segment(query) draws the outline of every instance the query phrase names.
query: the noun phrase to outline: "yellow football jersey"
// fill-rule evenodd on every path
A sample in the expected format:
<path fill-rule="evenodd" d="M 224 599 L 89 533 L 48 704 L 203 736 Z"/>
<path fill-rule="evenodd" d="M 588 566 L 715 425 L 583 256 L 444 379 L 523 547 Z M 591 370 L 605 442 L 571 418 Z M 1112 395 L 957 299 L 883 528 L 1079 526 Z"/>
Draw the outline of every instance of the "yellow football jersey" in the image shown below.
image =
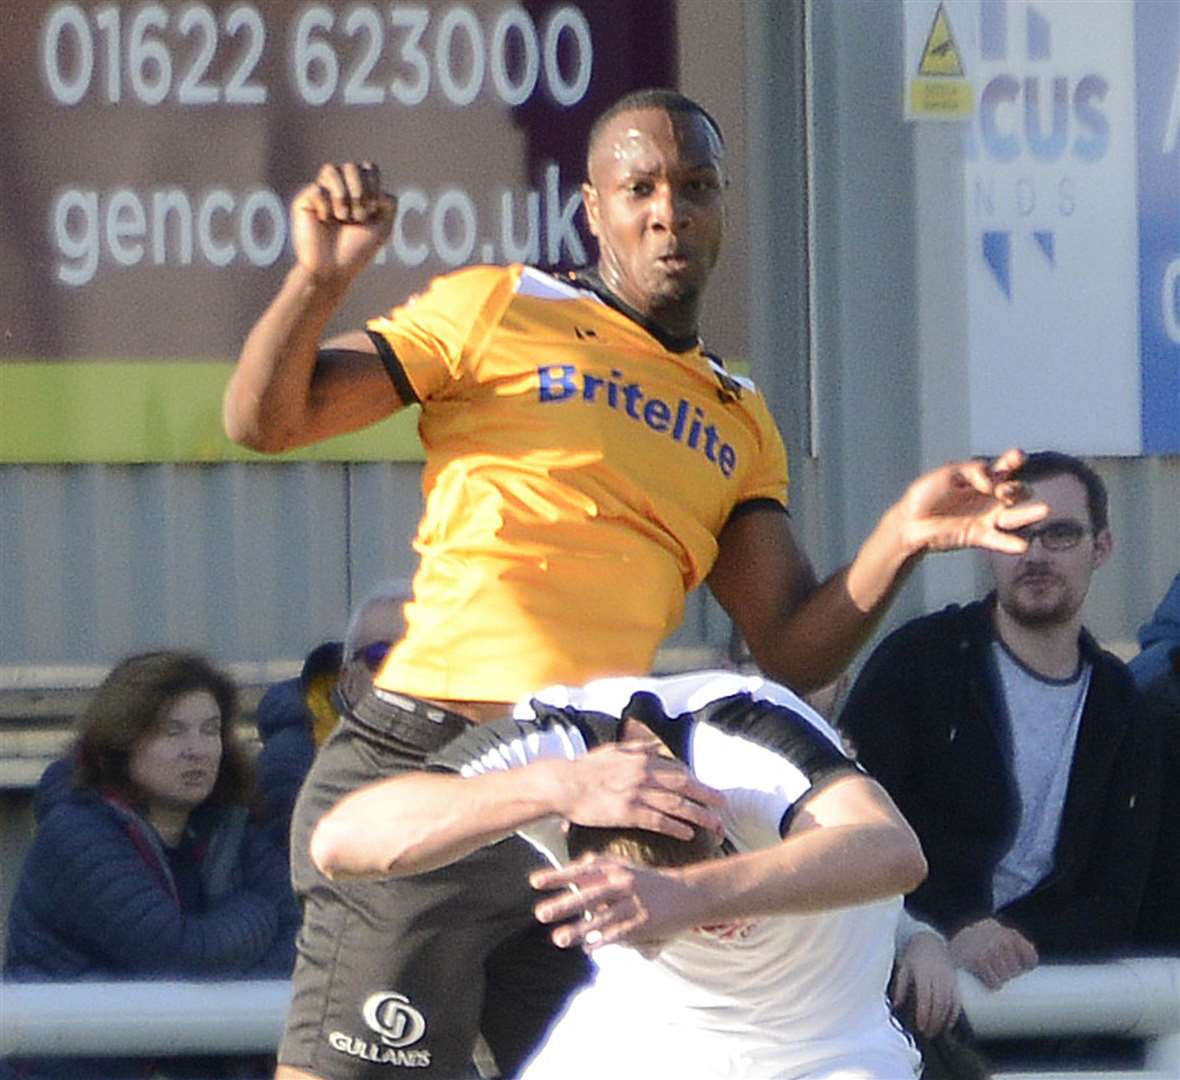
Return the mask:
<path fill-rule="evenodd" d="M 401 393 L 421 401 L 420 435 L 427 455 L 423 479 L 425 510 L 414 545 L 420 556 L 404 632 L 377 677 L 379 687 L 442 700 L 512 701 L 551 683 L 580 684 L 598 676 L 647 673 L 660 643 L 682 619 L 685 594 L 704 579 L 716 559 L 718 535 L 736 505 L 756 498 L 786 503 L 787 465 L 783 443 L 763 398 L 749 380 L 733 379 L 699 347 L 672 353 L 637 323 L 583 287 L 520 265 L 470 268 L 435 279 L 427 291 L 368 325 L 392 350 Z"/>

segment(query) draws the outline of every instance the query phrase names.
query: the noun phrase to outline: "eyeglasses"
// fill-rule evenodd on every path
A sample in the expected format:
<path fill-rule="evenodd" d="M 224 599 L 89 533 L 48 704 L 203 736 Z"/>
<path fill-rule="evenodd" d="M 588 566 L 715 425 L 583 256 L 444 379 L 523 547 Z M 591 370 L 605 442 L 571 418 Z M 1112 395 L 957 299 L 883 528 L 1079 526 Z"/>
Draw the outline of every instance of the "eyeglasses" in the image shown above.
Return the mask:
<path fill-rule="evenodd" d="M 1014 534 L 1027 541 L 1030 546 L 1038 537 L 1044 549 L 1050 551 L 1062 551 L 1074 548 L 1090 530 L 1076 521 L 1062 520 L 1040 525 L 1030 525 L 1014 530 Z"/>

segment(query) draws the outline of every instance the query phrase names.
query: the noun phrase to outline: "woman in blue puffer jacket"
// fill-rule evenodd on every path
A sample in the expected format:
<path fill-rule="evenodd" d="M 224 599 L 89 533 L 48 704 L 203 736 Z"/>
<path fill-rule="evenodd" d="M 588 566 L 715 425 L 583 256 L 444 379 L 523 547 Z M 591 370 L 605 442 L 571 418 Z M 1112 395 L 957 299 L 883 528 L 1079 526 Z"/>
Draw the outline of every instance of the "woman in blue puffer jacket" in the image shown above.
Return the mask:
<path fill-rule="evenodd" d="M 289 976 L 298 919 L 283 852 L 250 816 L 252 774 L 230 735 L 238 704 L 234 685 L 201 655 L 162 650 L 135 656 L 120 663 L 97 689 L 83 717 L 80 735 L 71 759 L 49 766 L 38 787 L 36 807 L 37 828 L 15 892 L 9 920 L 5 978 L 10 981 L 69 981 L 160 978 L 186 980 Z M 7 1063 L 19 1078 L 229 1077 L 261 1075 L 265 1064 L 238 1059 L 90 1060 L 43 1059 Z"/>

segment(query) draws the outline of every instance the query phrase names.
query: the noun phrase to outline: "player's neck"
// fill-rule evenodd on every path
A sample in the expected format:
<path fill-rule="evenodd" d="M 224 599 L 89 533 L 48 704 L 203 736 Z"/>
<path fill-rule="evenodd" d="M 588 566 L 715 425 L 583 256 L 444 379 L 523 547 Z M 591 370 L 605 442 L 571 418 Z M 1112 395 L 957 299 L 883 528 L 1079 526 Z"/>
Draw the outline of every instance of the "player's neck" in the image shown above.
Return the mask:
<path fill-rule="evenodd" d="M 699 338 L 699 304 L 695 300 L 671 303 L 648 313 L 647 319 L 659 327 L 667 337 L 686 340 Z"/>
<path fill-rule="evenodd" d="M 610 305 L 651 333 L 665 348 L 675 352 L 683 352 L 699 344 L 699 300 L 694 298 L 646 312 L 634 306 L 605 280 L 598 267 L 582 269 L 576 273 L 575 280 L 580 284 L 593 290 Z"/>

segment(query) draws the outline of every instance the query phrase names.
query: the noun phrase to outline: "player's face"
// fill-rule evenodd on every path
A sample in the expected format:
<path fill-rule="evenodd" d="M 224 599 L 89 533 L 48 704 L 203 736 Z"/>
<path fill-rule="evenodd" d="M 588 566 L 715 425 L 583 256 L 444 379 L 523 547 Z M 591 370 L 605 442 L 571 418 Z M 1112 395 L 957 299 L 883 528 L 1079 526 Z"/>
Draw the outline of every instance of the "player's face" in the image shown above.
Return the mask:
<path fill-rule="evenodd" d="M 723 228 L 723 194 L 722 148 L 716 132 L 701 115 L 651 108 L 621 113 L 600 135 L 590 157 L 590 178 L 583 191 L 589 226 L 599 245 L 599 269 L 606 284 L 628 305 L 657 320 L 670 309 L 687 307 L 693 317 L 719 252 Z"/>
<path fill-rule="evenodd" d="M 1037 533 L 1058 523 L 1057 533 L 1068 533 L 1070 525 L 1078 536 L 1074 545 L 1057 551 L 1046 547 L 1044 538 L 1038 535 L 1022 556 L 992 554 L 990 560 L 996 583 L 998 603 L 1015 622 L 1030 627 L 1044 627 L 1068 622 L 1081 608 L 1088 590 L 1093 571 L 1105 561 L 1112 549 L 1109 529 L 1094 533 L 1084 485 L 1073 475 L 1062 474 L 1029 483 L 1034 499 L 1044 501 L 1050 508 L 1049 515 L 1033 528 Z"/>
<path fill-rule="evenodd" d="M 192 810 L 210 795 L 218 776 L 222 754 L 221 715 L 217 701 L 211 693 L 202 690 L 185 693 L 165 707 L 157 724 L 137 743 L 129 758 L 129 775 L 150 806 Z"/>

